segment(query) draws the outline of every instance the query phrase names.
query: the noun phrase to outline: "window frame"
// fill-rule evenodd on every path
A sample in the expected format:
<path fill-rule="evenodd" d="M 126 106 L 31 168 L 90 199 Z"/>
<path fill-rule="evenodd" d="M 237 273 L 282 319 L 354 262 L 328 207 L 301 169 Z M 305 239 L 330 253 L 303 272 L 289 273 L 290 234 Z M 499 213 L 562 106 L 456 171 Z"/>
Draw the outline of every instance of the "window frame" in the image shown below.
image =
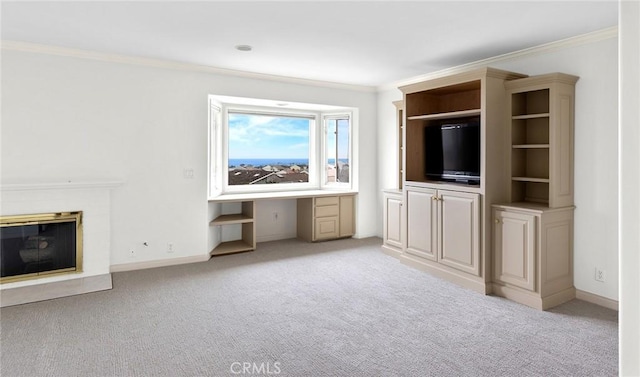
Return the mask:
<path fill-rule="evenodd" d="M 357 108 L 298 103 L 286 103 L 286 107 L 280 107 L 283 102 L 248 98 L 232 97 L 209 95 L 209 115 L 208 164 L 209 168 L 208 191 L 210 199 L 223 195 L 246 194 L 272 192 L 302 192 L 312 190 L 330 190 L 338 192 L 351 192 L 357 189 L 357 161 L 353 160 L 357 153 L 357 142 L 355 138 L 357 127 Z M 229 185 L 229 112 L 274 116 L 299 117 L 313 119 L 310 125 L 309 144 L 309 181 L 302 183 L 289 183 L 250 185 Z M 331 183 L 325 182 L 326 174 L 325 146 L 327 146 L 325 120 L 335 117 L 349 117 L 349 183 Z"/>
<path fill-rule="evenodd" d="M 352 187 L 353 177 L 353 127 L 352 112 L 328 112 L 322 113 L 322 126 L 321 149 L 321 162 L 323 166 L 320 173 L 321 183 L 321 187 L 327 189 L 349 189 Z M 337 126 L 337 120 L 348 119 L 349 125 L 348 151 L 349 169 L 349 182 L 328 182 L 326 172 L 326 166 L 328 159 L 327 146 L 328 148 L 328 132 L 327 121 L 332 120 L 336 120 L 336 128 Z M 336 164 L 338 159 L 336 155 Z"/>

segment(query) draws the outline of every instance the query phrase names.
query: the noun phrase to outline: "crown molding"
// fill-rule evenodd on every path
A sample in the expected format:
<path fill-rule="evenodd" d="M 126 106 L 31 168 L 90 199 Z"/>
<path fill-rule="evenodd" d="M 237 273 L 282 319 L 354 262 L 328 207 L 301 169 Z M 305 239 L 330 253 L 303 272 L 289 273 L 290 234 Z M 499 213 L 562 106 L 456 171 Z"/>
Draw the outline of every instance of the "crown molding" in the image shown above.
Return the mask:
<path fill-rule="evenodd" d="M 540 45 L 457 66 L 378 86 L 379 87 L 340 83 L 257 73 L 167 60 L 115 54 L 79 49 L 17 41 L 1 40 L 1 46 L 2 50 L 36 53 L 101 61 L 122 64 L 126 64 L 166 69 L 205 73 L 286 83 L 364 92 L 375 92 L 388 90 L 429 80 L 488 66 L 497 63 L 545 53 L 616 37 L 618 36 L 618 26 L 608 28 Z"/>
<path fill-rule="evenodd" d="M 384 91 L 418 83 L 423 81 L 435 79 L 455 74 L 485 67 L 496 63 L 538 55 L 555 51 L 567 48 L 617 37 L 618 35 L 618 26 L 612 27 L 544 44 L 504 54 L 449 68 L 444 69 L 415 77 L 378 86 L 378 91 Z"/>
<path fill-rule="evenodd" d="M 17 41 L 1 40 L 1 50 L 52 55 L 114 63 L 193 72 L 200 72 L 212 74 L 272 81 L 292 84 L 313 86 L 372 93 L 377 92 L 377 88 L 373 86 L 358 85 L 283 76 L 258 73 L 221 68 L 210 66 L 159 59 L 99 52 L 96 51 Z"/>

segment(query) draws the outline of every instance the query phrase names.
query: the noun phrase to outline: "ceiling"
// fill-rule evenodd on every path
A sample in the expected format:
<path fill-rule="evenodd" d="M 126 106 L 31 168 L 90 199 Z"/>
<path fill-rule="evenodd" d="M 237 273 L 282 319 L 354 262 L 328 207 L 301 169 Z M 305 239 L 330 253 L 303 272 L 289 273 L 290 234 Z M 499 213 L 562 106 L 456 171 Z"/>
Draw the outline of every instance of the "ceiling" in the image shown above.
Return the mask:
<path fill-rule="evenodd" d="M 321 1 L 145 2 L 141 1 L 121 2 L 1 2 L 2 40 L 28 42 L 118 54 L 168 60 L 249 72 L 367 86 L 376 86 L 598 30 L 618 25 L 618 1 L 466 1 L 351 1 Z M 236 45 L 252 45 L 253 51 L 247 52 L 235 50 Z"/>

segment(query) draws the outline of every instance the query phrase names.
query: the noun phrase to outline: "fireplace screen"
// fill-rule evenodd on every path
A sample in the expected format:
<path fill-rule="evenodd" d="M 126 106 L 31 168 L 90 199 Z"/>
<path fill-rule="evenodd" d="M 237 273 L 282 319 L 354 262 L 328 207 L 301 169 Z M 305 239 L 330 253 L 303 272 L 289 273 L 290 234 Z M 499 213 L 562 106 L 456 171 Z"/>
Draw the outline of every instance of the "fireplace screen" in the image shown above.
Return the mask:
<path fill-rule="evenodd" d="M 2 282 L 35 278 L 50 274 L 82 271 L 82 212 L 67 212 L 50 214 L 15 216 L 4 216 L 0 218 L 0 265 Z"/>

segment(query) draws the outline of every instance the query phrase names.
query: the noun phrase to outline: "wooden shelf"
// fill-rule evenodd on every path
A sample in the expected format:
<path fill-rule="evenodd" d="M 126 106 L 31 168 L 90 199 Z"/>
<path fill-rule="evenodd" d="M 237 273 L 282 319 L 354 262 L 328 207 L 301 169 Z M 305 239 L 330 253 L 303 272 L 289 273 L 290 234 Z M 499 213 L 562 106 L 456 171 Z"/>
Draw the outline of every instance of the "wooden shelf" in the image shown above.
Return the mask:
<path fill-rule="evenodd" d="M 210 252 L 211 256 L 235 253 L 247 251 L 255 250 L 256 246 L 255 208 L 255 201 L 251 200 L 240 200 L 235 203 L 221 203 L 216 205 L 222 207 L 218 209 L 224 214 L 219 215 L 208 224 L 214 226 L 222 228 L 240 228 L 240 235 L 228 235 L 223 238 L 221 229 L 218 234 L 218 241 L 222 242 Z M 239 208 L 223 208 L 225 206 L 241 207 Z"/>
<path fill-rule="evenodd" d="M 480 115 L 482 111 L 479 109 L 468 110 L 451 112 L 440 113 L 414 116 L 407 117 L 408 120 L 430 120 L 445 119 Z"/>
<path fill-rule="evenodd" d="M 210 225 L 215 226 L 220 225 L 237 224 L 248 223 L 253 222 L 253 217 L 242 214 L 228 214 L 226 215 L 221 215 L 217 217 L 217 218 L 210 222 Z"/>
<path fill-rule="evenodd" d="M 517 145 L 512 145 L 512 148 L 517 149 L 537 149 L 535 148 L 541 149 L 550 148 L 550 144 L 515 144 Z"/>
<path fill-rule="evenodd" d="M 527 119 L 546 118 L 550 117 L 550 113 L 538 113 L 536 114 L 529 114 L 512 116 L 513 121 L 514 120 Z"/>
<path fill-rule="evenodd" d="M 531 182 L 545 183 L 549 183 L 551 179 L 547 178 L 543 178 L 527 177 L 512 177 L 513 182 L 514 181 Z"/>
<path fill-rule="evenodd" d="M 255 250 L 254 246 L 247 243 L 242 240 L 234 240 L 236 241 L 222 242 L 210 252 L 210 255 L 213 256 L 229 254 L 250 251 Z"/>
<path fill-rule="evenodd" d="M 427 85 L 427 87 L 421 84 L 408 86 L 400 88 L 405 94 L 405 103 L 406 117 L 455 113 L 471 110 L 476 110 L 481 108 L 481 99 L 482 79 L 476 79 L 477 77 L 473 78 L 469 77 L 469 81 L 454 83 L 443 86 L 436 85 L 436 86 Z"/>
<path fill-rule="evenodd" d="M 573 205 L 573 155 L 574 133 L 573 114 L 576 76 L 555 73 L 530 77 L 506 82 L 507 98 L 506 110 L 511 122 L 511 159 L 507 162 L 512 175 L 509 197 L 510 202 L 534 201 L 547 204 L 551 208 L 567 207 Z"/>

